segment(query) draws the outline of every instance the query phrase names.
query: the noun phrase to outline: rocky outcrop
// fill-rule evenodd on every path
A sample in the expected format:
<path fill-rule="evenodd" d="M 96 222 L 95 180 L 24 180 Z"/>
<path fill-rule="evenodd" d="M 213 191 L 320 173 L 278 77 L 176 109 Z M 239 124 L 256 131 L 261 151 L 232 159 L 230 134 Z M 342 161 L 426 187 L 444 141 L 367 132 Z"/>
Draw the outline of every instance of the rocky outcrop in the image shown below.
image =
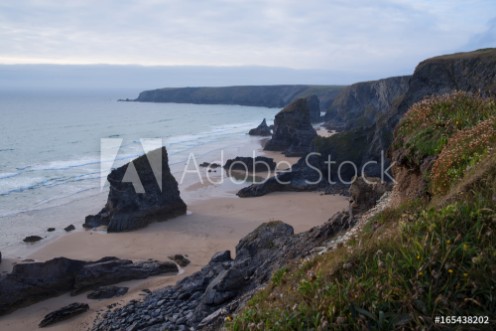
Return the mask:
<path fill-rule="evenodd" d="M 124 295 L 128 292 L 129 287 L 111 286 L 102 286 L 88 293 L 87 298 L 90 299 L 106 299 L 114 297 L 116 297 Z"/>
<path fill-rule="evenodd" d="M 312 150 L 312 141 L 317 135 L 310 122 L 310 109 L 307 99 L 302 98 L 295 101 L 283 109 L 276 115 L 274 123 L 274 130 L 272 138 L 264 147 L 264 150 L 273 151 L 281 151 L 287 156 L 302 156 L 308 153 Z"/>
<path fill-rule="evenodd" d="M 241 240 L 236 247 L 236 259 L 232 259 L 229 251 L 221 252 L 214 255 L 208 264 L 198 272 L 180 281 L 177 285 L 154 292 L 141 301 L 132 301 L 123 307 L 107 311 L 91 330 L 133 329 L 160 330 L 184 330 L 192 328 L 201 330 L 207 328 L 216 327 L 223 322 L 225 317 L 231 314 L 244 304 L 258 288 L 270 279 L 272 272 L 294 259 L 301 258 L 312 254 L 314 248 L 326 242 L 338 232 L 350 226 L 347 213 L 339 213 L 326 223 L 307 232 L 295 235 L 292 227 L 279 221 L 265 223 Z"/>
<path fill-rule="evenodd" d="M 172 262 L 147 261 L 134 263 L 129 260 L 123 260 L 113 257 L 107 257 L 95 262 L 89 262 L 64 258 L 56 258 L 45 262 L 25 263 L 15 265 L 11 273 L 0 276 L 0 316 L 20 307 L 68 292 L 75 294 L 104 285 L 108 285 L 128 280 L 141 279 L 156 275 L 170 273 L 177 273 L 178 269 L 176 264 Z"/>
<path fill-rule="evenodd" d="M 35 235 L 31 235 L 26 237 L 23 239 L 23 242 L 28 243 L 32 243 L 37 242 L 43 239 L 42 237 Z"/>
<path fill-rule="evenodd" d="M 320 102 L 319 98 L 315 95 L 310 95 L 312 96 L 306 97 L 307 104 L 309 109 L 310 119 L 311 123 L 317 123 L 321 121 L 321 111 Z"/>
<path fill-rule="evenodd" d="M 327 106 L 342 88 L 341 86 L 320 86 L 298 85 L 274 85 L 272 86 L 239 86 L 217 87 L 198 87 L 176 88 L 167 88 L 151 90 L 141 92 L 135 101 L 144 102 L 168 102 L 183 103 L 206 104 L 230 104 L 276 108 L 280 108 L 289 104 L 293 101 L 299 98 L 314 94 L 319 98 L 321 105 Z"/>
<path fill-rule="evenodd" d="M 67 232 L 70 232 L 74 230 L 75 230 L 75 226 L 72 224 L 68 226 L 63 229 Z"/>
<path fill-rule="evenodd" d="M 265 118 L 264 118 L 260 125 L 256 128 L 249 130 L 248 134 L 252 136 L 271 136 L 272 134 L 270 127 L 267 125 L 266 120 Z"/>
<path fill-rule="evenodd" d="M 244 188 L 237 192 L 237 195 L 242 198 L 263 196 L 272 192 L 285 191 L 310 191 L 325 187 L 326 183 L 320 178 L 319 173 L 316 169 L 319 169 L 321 165 L 321 159 L 316 156 L 311 156 L 307 158 L 302 158 L 287 171 L 279 173 L 275 176 L 267 179 L 260 183 L 256 183 Z"/>
<path fill-rule="evenodd" d="M 81 314 L 89 310 L 89 305 L 84 303 L 72 303 L 48 314 L 44 318 L 39 324 L 39 327 L 42 328 L 70 318 L 77 315 Z"/>
<path fill-rule="evenodd" d="M 364 212 L 370 209 L 376 205 L 378 200 L 388 191 L 392 189 L 391 183 L 387 183 L 381 180 L 381 178 L 369 177 L 357 177 L 350 186 L 349 190 L 350 194 L 350 207 L 352 208 L 353 214 L 356 214 Z"/>
<path fill-rule="evenodd" d="M 276 169 L 276 164 L 272 158 L 261 156 L 254 157 L 256 158 L 250 157 L 236 157 L 235 159 L 231 159 L 227 160 L 224 166 L 224 169 L 229 170 L 239 170 L 253 172 L 263 172 L 272 171 Z"/>
<path fill-rule="evenodd" d="M 167 150 L 163 147 L 138 158 L 129 163 L 114 170 L 107 177 L 110 187 L 107 203 L 103 209 L 96 215 L 87 216 L 83 225 L 86 229 L 106 225 L 108 232 L 117 232 L 128 231 L 144 227 L 153 221 L 162 221 L 186 213 L 186 206 L 180 196 L 177 182 L 169 170 Z"/>
<path fill-rule="evenodd" d="M 176 254 L 172 256 L 169 256 L 169 259 L 173 261 L 179 265 L 181 267 L 185 267 L 190 264 L 190 260 L 183 255 L 181 254 Z"/>

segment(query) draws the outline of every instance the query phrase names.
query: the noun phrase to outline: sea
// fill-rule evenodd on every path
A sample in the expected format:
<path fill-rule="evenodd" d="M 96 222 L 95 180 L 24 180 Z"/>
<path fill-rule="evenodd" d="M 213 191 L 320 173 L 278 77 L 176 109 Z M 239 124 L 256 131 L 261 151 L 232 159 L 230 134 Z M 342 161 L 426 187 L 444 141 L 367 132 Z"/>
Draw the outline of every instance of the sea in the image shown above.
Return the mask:
<path fill-rule="evenodd" d="M 161 141 L 168 151 L 171 168 L 178 169 L 194 154 L 200 163 L 201 156 L 246 143 L 248 130 L 257 126 L 265 117 L 270 124 L 279 109 L 230 105 L 208 105 L 161 103 L 119 102 L 119 98 L 135 98 L 138 91 L 123 90 L 67 91 L 0 91 L 0 229 L 15 225 L 11 220 L 20 214 L 67 204 L 94 195 L 101 194 L 109 185 L 104 185 L 107 172 L 101 172 L 102 146 L 111 141 L 119 145 L 116 155 L 112 155 L 112 168 L 117 167 L 144 153 L 147 141 Z M 0 234 L 0 246 L 3 239 Z"/>

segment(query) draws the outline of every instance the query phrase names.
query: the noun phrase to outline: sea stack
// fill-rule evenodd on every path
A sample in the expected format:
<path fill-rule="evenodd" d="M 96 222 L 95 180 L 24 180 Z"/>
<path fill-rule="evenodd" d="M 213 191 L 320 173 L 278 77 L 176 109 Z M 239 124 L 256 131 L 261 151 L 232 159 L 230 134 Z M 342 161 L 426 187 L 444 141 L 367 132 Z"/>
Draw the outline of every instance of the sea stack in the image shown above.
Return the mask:
<path fill-rule="evenodd" d="M 320 102 L 319 98 L 315 95 L 312 95 L 306 98 L 309 111 L 310 115 L 310 121 L 313 123 L 317 123 L 321 121 L 322 119 L 321 117 Z"/>
<path fill-rule="evenodd" d="M 144 227 L 154 221 L 162 221 L 186 213 L 186 205 L 181 198 L 177 182 L 170 172 L 166 148 L 162 147 L 146 154 L 112 171 L 107 177 L 110 187 L 107 203 L 103 209 L 96 215 L 90 215 L 85 218 L 84 228 L 92 228 L 105 225 L 108 232 L 122 232 Z"/>
<path fill-rule="evenodd" d="M 311 124 L 310 117 L 310 109 L 308 99 L 304 98 L 300 98 L 288 105 L 277 114 L 275 118 L 273 135 L 271 140 L 265 145 L 264 150 L 273 151 L 281 151 L 287 156 L 302 156 L 311 151 L 312 147 L 312 143 L 317 134 Z"/>
<path fill-rule="evenodd" d="M 267 125 L 266 120 L 265 118 L 264 118 L 260 125 L 256 128 L 251 129 L 248 133 L 249 135 L 256 136 L 269 136 L 272 134 L 271 131 L 270 127 Z"/>

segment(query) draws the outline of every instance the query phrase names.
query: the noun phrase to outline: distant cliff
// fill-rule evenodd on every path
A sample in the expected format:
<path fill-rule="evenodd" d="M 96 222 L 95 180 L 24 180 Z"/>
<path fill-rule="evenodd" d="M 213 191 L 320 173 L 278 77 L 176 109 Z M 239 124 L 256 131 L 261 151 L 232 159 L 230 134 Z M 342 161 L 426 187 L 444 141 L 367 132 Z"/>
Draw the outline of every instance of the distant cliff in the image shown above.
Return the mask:
<path fill-rule="evenodd" d="M 334 99 L 327 111 L 325 117 L 330 127 L 349 129 L 357 127 L 367 127 L 374 123 L 378 116 L 386 112 L 390 108 L 399 104 L 409 87 L 410 76 L 401 76 L 365 82 L 356 83 L 341 90 Z"/>
<path fill-rule="evenodd" d="M 333 86 L 291 85 L 275 85 L 271 86 L 239 86 L 217 87 L 196 87 L 174 88 L 165 88 L 145 91 L 141 92 L 135 101 L 144 102 L 166 102 L 183 103 L 206 104 L 232 104 L 250 106 L 258 106 L 274 108 L 284 107 L 296 99 L 312 95 L 316 95 L 319 99 L 322 109 L 326 109 L 343 87 L 341 86 Z"/>
<path fill-rule="evenodd" d="M 362 162 L 375 161 L 380 161 L 382 151 L 386 154 L 391 144 L 394 129 L 403 115 L 414 103 L 431 96 L 440 95 L 455 91 L 464 91 L 489 96 L 496 96 L 496 49 L 486 49 L 470 52 L 441 56 L 425 60 L 418 65 L 411 77 L 399 77 L 370 82 L 354 84 L 342 90 L 330 106 L 326 115 L 328 122 L 327 126 L 346 131 L 320 142 L 320 146 L 325 146 L 327 150 L 335 150 L 337 145 L 350 144 L 361 150 Z M 370 175 L 378 175 L 380 168 L 372 166 L 368 168 Z M 360 145 L 354 141 L 360 136 Z M 357 151 L 350 150 L 350 155 Z"/>

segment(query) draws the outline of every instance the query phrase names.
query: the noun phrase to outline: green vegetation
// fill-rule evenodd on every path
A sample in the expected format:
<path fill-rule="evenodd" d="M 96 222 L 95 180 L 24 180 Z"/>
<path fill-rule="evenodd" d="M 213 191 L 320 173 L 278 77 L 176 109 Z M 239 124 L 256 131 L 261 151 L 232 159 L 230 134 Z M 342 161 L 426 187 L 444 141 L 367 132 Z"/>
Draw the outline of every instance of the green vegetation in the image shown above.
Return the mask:
<path fill-rule="evenodd" d="M 465 92 L 459 92 L 455 93 L 426 99 L 412 106 L 397 127 L 393 149 L 406 149 L 405 154 L 411 164 L 420 165 L 426 157 L 438 155 L 446 144 L 449 138 L 459 131 L 472 127 L 482 121 L 496 115 L 496 105 L 494 100 L 477 97 Z"/>
<path fill-rule="evenodd" d="M 491 329 L 494 323 L 496 308 L 496 162 L 494 151 L 496 136 L 495 103 L 491 101 L 461 93 L 427 100 L 413 106 L 396 130 L 395 152 L 401 149 L 404 156 L 420 165 L 430 156 L 437 158 L 427 174 L 432 180 L 435 196 L 430 201 L 424 197 L 385 210 L 370 219 L 361 232 L 343 246 L 302 263 L 295 263 L 276 272 L 267 287 L 256 294 L 228 326 L 231 330 L 374 330 L 443 328 L 434 322 L 435 316 L 489 316 L 492 320 L 490 325 L 473 325 L 474 329 Z M 456 325 L 443 325 L 451 329 Z"/>

